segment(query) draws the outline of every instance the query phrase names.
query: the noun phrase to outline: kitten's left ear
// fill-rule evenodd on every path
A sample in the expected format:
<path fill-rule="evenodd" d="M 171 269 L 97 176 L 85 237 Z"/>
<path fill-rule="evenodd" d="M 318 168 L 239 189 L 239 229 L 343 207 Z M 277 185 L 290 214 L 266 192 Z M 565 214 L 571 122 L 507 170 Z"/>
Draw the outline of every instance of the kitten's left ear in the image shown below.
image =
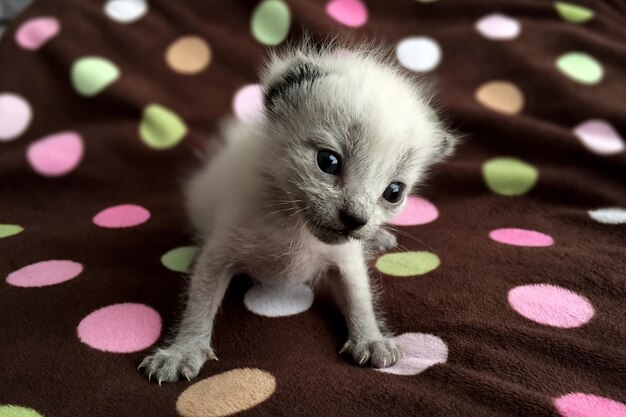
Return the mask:
<path fill-rule="evenodd" d="M 285 59 L 280 59 L 276 58 L 272 60 L 264 77 L 264 104 L 266 108 L 270 113 L 282 104 L 301 98 L 315 81 L 324 76 L 324 73 L 320 67 L 302 57 L 296 55 Z"/>

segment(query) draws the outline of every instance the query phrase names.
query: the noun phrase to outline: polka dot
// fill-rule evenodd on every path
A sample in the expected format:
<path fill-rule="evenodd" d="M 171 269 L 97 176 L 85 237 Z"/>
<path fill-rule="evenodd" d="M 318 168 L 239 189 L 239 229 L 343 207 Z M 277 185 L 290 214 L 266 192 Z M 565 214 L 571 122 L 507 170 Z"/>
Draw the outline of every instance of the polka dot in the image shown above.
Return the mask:
<path fill-rule="evenodd" d="M 176 272 L 187 273 L 193 261 L 200 249 L 196 246 L 183 246 L 170 250 L 161 257 L 161 263 L 167 268 Z"/>
<path fill-rule="evenodd" d="M 500 229 L 494 230 L 489 233 L 489 237 L 493 240 L 500 243 L 516 246 L 533 247 L 545 247 L 552 246 L 554 242 L 553 238 L 546 234 L 537 231 L 515 228 L 504 228 Z"/>
<path fill-rule="evenodd" d="M 501 113 L 514 115 L 520 113 L 523 108 L 525 99 L 523 93 L 517 86 L 510 82 L 506 81 L 490 81 L 480 86 L 475 93 L 475 97 L 478 102 L 489 109 Z"/>
<path fill-rule="evenodd" d="M 359 0 L 332 0 L 326 4 L 326 13 L 335 20 L 344 25 L 351 27 L 358 27 L 363 25 L 367 22 L 368 16 L 367 8 L 363 2 Z"/>
<path fill-rule="evenodd" d="M 82 343 L 101 351 L 117 353 L 127 353 L 136 352 L 147 348 L 154 344 L 160 336 L 162 324 L 159 314 L 152 308 L 142 304 L 132 303 L 121 303 L 107 306 L 94 311 L 81 320 L 77 329 L 78 336 Z"/>
<path fill-rule="evenodd" d="M 561 17 L 566 21 L 573 23 L 583 23 L 588 21 L 593 18 L 593 11 L 585 7 L 580 6 L 575 4 L 564 2 L 555 2 L 555 6 L 556 10 Z"/>
<path fill-rule="evenodd" d="M 15 139 L 24 133 L 30 124 L 32 117 L 32 112 L 30 104 L 22 97 L 18 95 L 9 93 L 2 93 L 0 96 L 0 141 L 7 141 Z"/>
<path fill-rule="evenodd" d="M 564 417 L 626 417 L 626 405 L 622 403 L 608 398 L 590 394 L 580 393 L 570 393 L 555 399 L 554 404 L 559 414 Z"/>
<path fill-rule="evenodd" d="M 574 133 L 586 148 L 595 153 L 601 155 L 611 155 L 623 152 L 626 146 L 624 140 L 615 129 L 614 127 L 604 120 L 593 119 L 583 122 L 574 128 Z"/>
<path fill-rule="evenodd" d="M 483 17 L 475 23 L 475 27 L 478 32 L 485 37 L 492 40 L 509 40 L 517 38 L 520 34 L 521 28 L 519 21 L 508 16 L 495 13 Z"/>
<path fill-rule="evenodd" d="M 140 19 L 147 13 L 149 8 L 146 0 L 108 0 L 104 6 L 104 11 L 107 16 L 116 22 L 126 24 L 134 22 Z"/>
<path fill-rule="evenodd" d="M 516 196 L 524 194 L 532 189 L 538 180 L 539 174 L 538 170 L 530 164 L 516 158 L 506 157 L 500 157 L 487 160 L 482 167 L 483 175 L 487 185 L 492 191 L 498 194 L 508 196 Z"/>
<path fill-rule="evenodd" d="M 417 333 L 405 333 L 394 338 L 399 347 L 403 350 L 405 357 L 399 359 L 392 367 L 377 369 L 378 371 L 397 375 L 416 375 L 437 364 L 441 364 L 446 362 L 448 357 L 448 348 L 445 342 L 440 338 L 431 334 Z"/>
<path fill-rule="evenodd" d="M 209 45 L 203 38 L 196 36 L 185 36 L 175 40 L 168 48 L 165 57 L 167 64 L 176 72 L 189 75 L 196 74 L 206 69 L 210 62 L 212 53 Z"/>
<path fill-rule="evenodd" d="M 277 45 L 284 41 L 288 33 L 290 25 L 291 17 L 290 11 L 286 3 L 280 0 L 264 0 L 254 10 L 251 21 L 251 31 L 255 39 L 259 42 L 265 45 L 272 46 Z"/>
<path fill-rule="evenodd" d="M 429 201 L 423 198 L 410 195 L 404 208 L 401 213 L 392 219 L 389 223 L 393 225 L 402 226 L 420 225 L 429 223 L 437 219 L 439 214 L 437 208 Z"/>
<path fill-rule="evenodd" d="M 249 84 L 239 89 L 236 93 L 233 100 L 233 110 L 236 115 L 241 121 L 249 123 L 257 121 L 263 117 L 263 94 L 261 86 L 258 84 Z"/>
<path fill-rule="evenodd" d="M 31 264 L 13 272 L 8 275 L 6 281 L 9 284 L 18 287 L 28 288 L 49 286 L 59 284 L 77 277 L 83 270 L 83 266 L 79 263 L 69 260 L 48 260 Z"/>
<path fill-rule="evenodd" d="M 422 275 L 434 270 L 440 265 L 440 260 L 435 254 L 423 251 L 405 252 L 385 254 L 378 259 L 376 266 L 379 271 L 385 274 L 394 276 L 403 277 Z"/>
<path fill-rule="evenodd" d="M 19 225 L 7 224 L 0 224 L 0 238 L 4 238 L 16 235 L 23 232 L 24 229 L 20 226 Z"/>
<path fill-rule="evenodd" d="M 612 208 L 601 208 L 589 211 L 588 213 L 590 217 L 598 222 L 606 224 L 626 224 L 626 209 L 617 207 Z"/>
<path fill-rule="evenodd" d="M 313 292 L 309 286 L 305 285 L 278 285 L 274 286 L 257 284 L 249 289 L 244 296 L 244 303 L 249 310 L 258 315 L 269 317 L 280 317 L 294 315 L 308 310 L 312 305 L 314 298 Z"/>
<path fill-rule="evenodd" d="M 594 308 L 586 298 L 564 288 L 548 284 L 533 284 L 513 288 L 508 295 L 509 304 L 515 311 L 524 317 L 540 324 L 561 328 L 573 328 L 581 326 L 589 321 L 594 315 Z"/>
<path fill-rule="evenodd" d="M 120 76 L 120 72 L 117 66 L 107 59 L 101 57 L 89 56 L 78 59 L 73 65 L 71 71 L 71 81 L 76 91 L 82 96 L 91 97 L 100 93 L 116 81 Z"/>
<path fill-rule="evenodd" d="M 0 405 L 0 417 L 43 417 L 41 414 L 30 408 L 12 405 Z"/>
<path fill-rule="evenodd" d="M 588 85 L 594 85 L 599 83 L 603 77 L 603 69 L 600 63 L 593 57 L 583 52 L 569 52 L 559 57 L 556 62 L 556 65 L 559 70 L 568 77 L 577 82 Z"/>
<path fill-rule="evenodd" d="M 181 118 L 175 113 L 167 108 L 157 104 L 151 104 L 144 109 L 139 129 L 139 134 L 144 143 L 151 148 L 160 150 L 171 148 L 179 143 L 188 134 L 188 128 Z"/>
<path fill-rule="evenodd" d="M 194 384 L 185 390 L 178 398 L 176 408 L 181 417 L 214 417 L 229 416 L 249 409 L 265 401 L 276 391 L 276 379 L 269 373 L 260 369 L 238 368 L 205 379 Z"/>
<path fill-rule="evenodd" d="M 21 47 L 27 50 L 36 50 L 40 48 L 53 38 L 59 33 L 61 26 L 58 20 L 53 17 L 36 17 L 28 20 L 19 26 L 15 34 L 15 42 Z"/>
<path fill-rule="evenodd" d="M 428 37 L 423 37 L 419 36 L 406 38 L 399 42 L 396 48 L 396 56 L 400 63 L 405 67 L 410 70 L 418 72 L 427 72 L 436 68 L 439 64 L 441 60 L 441 51 L 440 47 L 436 41 Z"/>
<path fill-rule="evenodd" d="M 83 141 L 80 135 L 74 132 L 63 132 L 48 136 L 30 144 L 27 151 L 27 159 L 33 169 L 40 174 L 46 176 L 61 176 L 70 172 L 76 168 L 82 159 L 83 153 Z"/>
<path fill-rule="evenodd" d="M 137 226 L 144 223 L 150 219 L 150 212 L 146 209 L 140 206 L 132 204 L 125 204 L 107 208 L 95 215 L 93 219 L 94 224 L 104 228 L 125 228 Z"/>

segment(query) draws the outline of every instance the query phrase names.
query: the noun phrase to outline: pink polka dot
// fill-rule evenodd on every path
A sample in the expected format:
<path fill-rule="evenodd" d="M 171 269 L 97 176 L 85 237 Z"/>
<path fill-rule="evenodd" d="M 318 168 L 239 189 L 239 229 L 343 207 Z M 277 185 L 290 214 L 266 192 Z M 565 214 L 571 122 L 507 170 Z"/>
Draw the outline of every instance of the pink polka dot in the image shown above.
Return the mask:
<path fill-rule="evenodd" d="M 9 284 L 18 287 L 30 288 L 33 287 L 41 287 L 59 284 L 77 277 L 83 271 L 83 266 L 79 263 L 68 260 L 48 260 L 35 263 L 22 268 L 13 272 L 7 276 L 6 281 Z"/>
<path fill-rule="evenodd" d="M 564 288 L 547 284 L 533 284 L 513 288 L 508 295 L 509 304 L 518 313 L 524 317 L 541 324 L 562 328 L 571 328 L 578 327 L 588 322 L 595 314 L 594 308 L 588 300 L 584 297 Z"/>
<path fill-rule="evenodd" d="M 405 333 L 393 339 L 403 351 L 406 357 L 399 359 L 392 367 L 377 369 L 382 372 L 399 375 L 416 375 L 437 364 L 444 363 L 447 361 L 448 353 L 448 348 L 444 341 L 438 337 L 431 334 L 415 333 Z"/>
<path fill-rule="evenodd" d="M 142 304 L 132 303 L 124 303 L 106 306 L 91 313 L 80 321 L 77 329 L 78 337 L 82 342 L 95 349 L 107 352 L 122 353 L 128 353 L 142 350 L 154 344 L 160 336 L 162 324 L 159 314 L 152 308 Z"/>
<path fill-rule="evenodd" d="M 57 134 L 51 135 L 34 142 L 28 147 L 27 154 L 27 158 L 30 164 L 36 172 L 46 176 L 60 176 L 68 173 L 75 169 L 81 161 L 83 154 L 83 141 L 80 135 L 74 132 L 63 132 Z"/>
<path fill-rule="evenodd" d="M 554 400 L 555 407 L 563 417 L 626 417 L 626 405 L 608 398 L 589 394 L 579 393 L 570 393 Z"/>
<path fill-rule="evenodd" d="M 124 228 L 133 227 L 145 223 L 150 217 L 150 212 L 146 209 L 140 206 L 132 204 L 125 204 L 107 208 L 97 214 L 93 219 L 94 224 L 106 228 Z"/>
<path fill-rule="evenodd" d="M 364 25 L 367 21 L 368 17 L 368 13 L 366 8 L 362 1 L 358 0 L 332 0 L 326 4 L 326 12 L 335 20 L 349 27 L 358 27 Z"/>
<path fill-rule="evenodd" d="M 531 247 L 545 247 L 553 245 L 554 241 L 552 237 L 543 233 L 531 230 L 512 228 L 505 228 L 494 230 L 489 233 L 489 237 L 495 241 L 509 245 Z"/>
<path fill-rule="evenodd" d="M 250 123 L 259 120 L 263 114 L 263 95 L 261 87 L 259 84 L 250 84 L 239 89 L 236 93 L 233 100 L 233 110 L 237 117 L 242 121 Z"/>
<path fill-rule="evenodd" d="M 30 104 L 22 97 L 18 95 L 9 93 L 0 94 L 0 141 L 7 141 L 15 139 L 24 133 L 30 124 L 32 117 L 32 110 Z"/>
<path fill-rule="evenodd" d="M 34 50 L 38 49 L 59 33 L 60 29 L 60 23 L 55 17 L 39 17 L 28 20 L 21 25 L 16 32 L 15 39 L 18 45 L 27 50 Z"/>
<path fill-rule="evenodd" d="M 623 152 L 626 148 L 624 140 L 612 125 L 603 120 L 593 119 L 584 122 L 575 127 L 573 131 L 587 149 L 599 155 L 611 155 Z"/>
<path fill-rule="evenodd" d="M 402 212 L 391 220 L 389 223 L 393 225 L 404 226 L 419 225 L 429 223 L 437 219 L 439 214 L 437 208 L 432 203 L 425 199 L 420 197 L 410 196 Z"/>

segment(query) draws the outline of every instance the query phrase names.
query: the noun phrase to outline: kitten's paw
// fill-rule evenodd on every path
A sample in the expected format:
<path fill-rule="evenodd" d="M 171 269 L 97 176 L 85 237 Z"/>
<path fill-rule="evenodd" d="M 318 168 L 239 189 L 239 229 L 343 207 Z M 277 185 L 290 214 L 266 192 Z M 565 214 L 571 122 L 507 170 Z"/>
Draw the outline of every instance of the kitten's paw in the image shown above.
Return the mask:
<path fill-rule="evenodd" d="M 365 339 L 355 340 L 349 339 L 340 351 L 339 354 L 347 353 L 351 354 L 355 363 L 361 366 L 369 366 L 377 368 L 382 368 L 391 366 L 397 362 L 404 354 L 392 339 L 386 338 L 375 340 Z"/>
<path fill-rule="evenodd" d="M 165 349 L 157 349 L 152 355 L 146 356 L 137 369 L 143 369 L 149 380 L 153 377 L 158 381 L 159 385 L 163 382 L 176 382 L 181 377 L 191 380 L 197 376 L 200 370 L 207 359 L 218 360 L 211 348 L 201 349 L 189 349 L 173 345 Z"/>
<path fill-rule="evenodd" d="M 381 228 L 376 234 L 371 241 L 368 242 L 369 248 L 376 251 L 384 251 L 388 250 L 397 246 L 397 239 L 395 235 L 390 232 L 386 230 Z"/>

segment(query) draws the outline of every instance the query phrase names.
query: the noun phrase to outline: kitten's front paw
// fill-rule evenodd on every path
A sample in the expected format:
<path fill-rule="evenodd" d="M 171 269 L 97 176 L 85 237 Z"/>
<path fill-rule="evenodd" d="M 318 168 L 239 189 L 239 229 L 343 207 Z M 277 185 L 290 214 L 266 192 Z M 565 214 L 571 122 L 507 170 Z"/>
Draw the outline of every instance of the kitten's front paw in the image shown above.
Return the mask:
<path fill-rule="evenodd" d="M 347 353 L 351 354 L 355 362 L 361 366 L 369 366 L 377 368 L 382 368 L 391 366 L 397 362 L 403 355 L 403 353 L 393 340 L 388 338 L 383 338 L 376 340 L 365 339 L 355 340 L 349 339 L 340 351 L 339 354 Z"/>
<path fill-rule="evenodd" d="M 137 369 L 143 369 L 149 380 L 154 376 L 160 385 L 163 382 L 177 382 L 181 376 L 189 380 L 196 377 L 207 359 L 218 360 L 212 349 L 189 349 L 172 345 L 165 349 L 158 348 L 152 355 L 146 356 Z"/>
<path fill-rule="evenodd" d="M 397 246 L 397 239 L 395 235 L 390 232 L 386 230 L 381 228 L 376 234 L 373 238 L 368 244 L 369 248 L 376 251 L 385 251 L 389 249 L 393 248 Z"/>

